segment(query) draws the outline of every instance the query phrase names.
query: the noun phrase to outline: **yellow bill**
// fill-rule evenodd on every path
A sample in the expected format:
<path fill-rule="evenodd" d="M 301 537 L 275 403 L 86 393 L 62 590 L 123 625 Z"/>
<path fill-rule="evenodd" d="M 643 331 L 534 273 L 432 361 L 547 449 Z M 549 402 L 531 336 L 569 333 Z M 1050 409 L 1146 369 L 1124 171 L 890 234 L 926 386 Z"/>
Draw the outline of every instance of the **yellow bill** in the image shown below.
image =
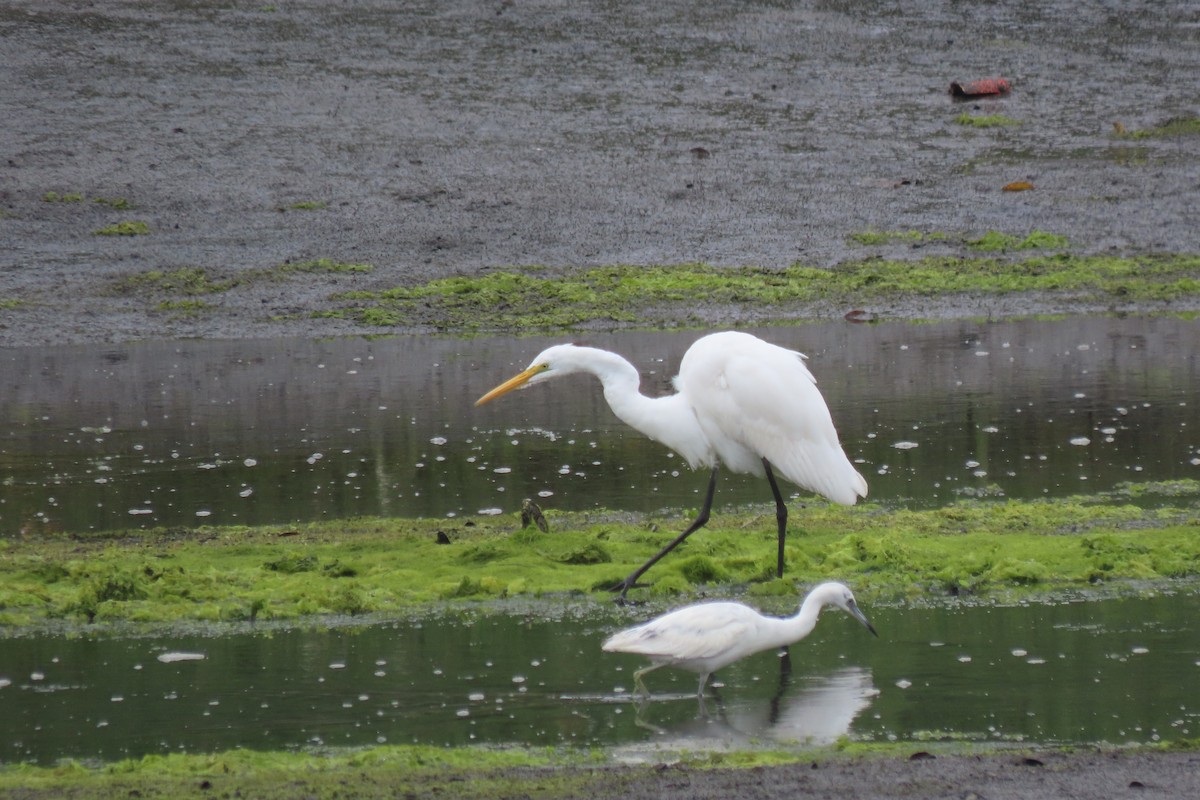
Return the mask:
<path fill-rule="evenodd" d="M 514 390 L 521 388 L 532 378 L 546 369 L 546 365 L 534 365 L 489 391 L 475 402 L 475 406 L 480 406 Z"/>

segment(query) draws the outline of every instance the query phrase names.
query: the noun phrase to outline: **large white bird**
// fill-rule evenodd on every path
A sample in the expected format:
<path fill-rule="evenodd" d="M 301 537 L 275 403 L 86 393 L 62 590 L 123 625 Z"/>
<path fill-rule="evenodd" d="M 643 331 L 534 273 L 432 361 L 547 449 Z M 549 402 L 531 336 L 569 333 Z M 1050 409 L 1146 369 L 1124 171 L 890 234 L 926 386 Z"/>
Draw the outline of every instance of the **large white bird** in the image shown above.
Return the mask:
<path fill-rule="evenodd" d="M 876 631 L 858 606 L 850 589 L 841 583 L 829 582 L 815 587 L 805 598 L 797 614 L 786 618 L 768 617 L 741 603 L 722 601 L 708 602 L 686 606 L 611 636 L 601 645 L 604 651 L 643 655 L 651 660 L 651 665 L 634 672 L 636 688 L 645 696 L 649 695 L 643 679 L 648 673 L 665 665 L 699 673 L 698 697 L 702 695 L 709 676 L 717 670 L 746 656 L 769 649 L 785 647 L 804 638 L 815 628 L 822 607 L 829 605 L 844 610 L 877 636 Z"/>
<path fill-rule="evenodd" d="M 701 512 L 690 526 L 615 588 L 621 600 L 644 572 L 709 520 L 720 464 L 733 471 L 767 477 L 776 505 L 778 541 L 777 576 L 783 576 L 787 509 L 775 477 L 776 470 L 791 483 L 848 506 L 867 494 L 867 484 L 843 452 L 828 408 L 801 353 L 776 346 L 744 332 L 720 332 L 700 338 L 685 353 L 674 381 L 676 394 L 652 399 L 639 392 L 640 378 L 637 369 L 620 355 L 600 349 L 569 344 L 552 346 L 535 357 L 528 368 L 476 400 L 478 406 L 516 389 L 579 372 L 594 374 L 601 382 L 609 407 L 624 422 L 679 454 L 692 468 L 710 467 L 711 475 Z"/>

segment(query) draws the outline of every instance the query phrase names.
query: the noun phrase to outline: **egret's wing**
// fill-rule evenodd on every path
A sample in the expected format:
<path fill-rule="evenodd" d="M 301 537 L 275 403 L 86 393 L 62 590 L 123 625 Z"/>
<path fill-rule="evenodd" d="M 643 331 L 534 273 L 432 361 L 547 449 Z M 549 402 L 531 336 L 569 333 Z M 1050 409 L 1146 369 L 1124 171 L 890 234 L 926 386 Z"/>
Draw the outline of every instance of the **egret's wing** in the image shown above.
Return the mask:
<path fill-rule="evenodd" d="M 684 608 L 638 626 L 617 633 L 604 642 L 603 649 L 610 652 L 623 652 L 676 661 L 711 659 L 727 653 L 753 633 L 758 617 L 750 608 L 735 603 L 706 603 Z"/>
<path fill-rule="evenodd" d="M 843 504 L 852 504 L 867 493 L 867 484 L 843 452 L 828 408 L 800 354 L 742 334 L 719 341 L 688 364 L 681 365 L 680 385 L 721 459 L 734 470 L 762 472 L 758 460 L 765 457 L 781 475 L 793 483 Z"/>

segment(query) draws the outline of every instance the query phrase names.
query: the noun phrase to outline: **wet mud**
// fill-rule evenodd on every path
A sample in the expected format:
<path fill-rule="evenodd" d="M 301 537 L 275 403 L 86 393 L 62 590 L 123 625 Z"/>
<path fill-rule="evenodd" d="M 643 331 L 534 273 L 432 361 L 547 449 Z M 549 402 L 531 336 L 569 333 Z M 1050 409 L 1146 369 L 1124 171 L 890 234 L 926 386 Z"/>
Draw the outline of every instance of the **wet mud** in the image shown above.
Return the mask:
<path fill-rule="evenodd" d="M 907 759 L 887 758 L 816 760 L 784 767 L 745 769 L 688 770 L 678 767 L 664 767 L 635 781 L 615 781 L 619 774 L 601 773 L 588 795 L 597 798 L 810 798 L 860 797 L 867 798 L 975 798 L 1025 800 L 1033 798 L 1091 798 L 1128 796 L 1168 798 L 1189 796 L 1200 784 L 1195 775 L 1200 756 L 1184 753 L 1148 755 L 1096 752 L 1061 755 L 997 754 L 978 756 L 939 756 L 916 749 Z"/>
<path fill-rule="evenodd" d="M 0 8 L 0 152 L 0 345 L 187 337 L 229 338 L 423 331 L 420 314 L 386 329 L 336 318 L 338 292 L 383 289 L 517 265 L 582 267 L 603 264 L 831 265 L 848 258 L 954 251 L 936 241 L 863 248 L 846 237 L 866 231 L 950 232 L 956 237 L 1042 230 L 1070 238 L 1072 252 L 1200 251 L 1200 136 L 1133 135 L 1197 113 L 1191 86 L 1199 10 L 1187 2 L 988 2 L 813 3 L 472 1 L 428 2 L 106 2 L 15 0 Z M 171 302 L 126 280 L 131 276 L 202 269 L 207 279 Z M 1013 86 L 1007 95 L 955 100 L 949 84 L 1002 76 Z M 922 316 L 980 312 L 969 298 L 922 302 Z M 1003 314 L 1063 309 L 1034 297 L 1004 302 Z M 316 259 L 372 266 L 370 271 L 295 269 Z M 963 114 L 1011 122 L 986 128 L 960 120 Z M 1036 188 L 1006 193 L 1001 187 L 1022 180 Z M 702 318 L 729 322 L 719 306 Z"/>

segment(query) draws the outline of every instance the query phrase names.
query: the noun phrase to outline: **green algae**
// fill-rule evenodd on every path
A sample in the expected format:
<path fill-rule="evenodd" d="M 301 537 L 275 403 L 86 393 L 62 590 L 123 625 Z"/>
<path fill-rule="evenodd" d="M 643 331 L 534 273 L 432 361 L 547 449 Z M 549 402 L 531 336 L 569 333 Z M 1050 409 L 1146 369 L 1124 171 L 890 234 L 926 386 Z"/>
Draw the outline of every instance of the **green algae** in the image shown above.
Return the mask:
<path fill-rule="evenodd" d="M 958 115 L 954 121 L 960 125 L 978 128 L 998 128 L 1016 126 L 1021 124 L 1019 121 L 1002 114 L 982 115 L 975 115 L 965 112 Z"/>
<path fill-rule="evenodd" d="M 459 276 L 375 291 L 346 291 L 334 297 L 337 306 L 317 316 L 354 320 L 376 328 L 416 324 L 457 331 L 566 329 L 599 324 L 626 325 L 661 318 L 664 324 L 698 324 L 697 306 L 723 305 L 782 320 L 794 319 L 813 306 L 852 306 L 898 297 L 996 296 L 1029 293 L 1054 295 L 1065 301 L 1105 303 L 1172 301 L 1200 294 L 1200 257 L 1192 255 L 1081 256 L 1063 252 L 1071 244 L 1061 235 L 1037 230 L 1019 236 L 991 230 L 976 238 L 910 231 L 861 233 L 853 239 L 863 245 L 940 242 L 972 252 L 971 256 L 931 256 L 912 260 L 869 257 L 822 269 L 798 263 L 786 268 L 722 267 L 699 263 L 662 266 L 613 265 L 576 270 L 541 267 L 508 268 L 476 277 Z M 108 291 L 121 295 L 149 295 L 153 302 L 168 302 L 266 281 L 285 281 L 301 275 L 359 275 L 373 272 L 373 265 L 320 258 L 225 274 L 201 267 L 146 271 L 112 281 Z M 208 309 L 180 307 L 174 311 L 195 314 Z"/>
<path fill-rule="evenodd" d="M 1120 138 L 1135 140 L 1162 138 L 1173 138 L 1200 135 L 1200 117 L 1192 116 L 1181 116 L 1172 118 L 1160 124 L 1150 128 L 1127 131 L 1122 126 L 1118 128 L 1116 135 Z"/>
<path fill-rule="evenodd" d="M 756 313 L 770 312 L 786 317 L 811 304 L 860 305 L 867 301 L 903 296 L 1054 294 L 1068 300 L 1099 302 L 1169 300 L 1200 294 L 1200 257 L 1191 255 L 1083 256 L 1051 251 L 1068 247 L 1065 237 L 1037 230 L 1021 237 L 992 232 L 970 242 L 970 249 L 988 254 L 967 257 L 934 256 L 913 260 L 870 258 L 845 262 L 829 269 L 797 264 L 784 269 L 718 267 L 705 264 L 662 266 L 617 265 L 580 270 L 533 268 L 501 270 L 477 277 L 455 277 L 377 291 L 349 291 L 334 298 L 343 305 L 322 315 L 356 320 L 369 325 L 392 326 L 418 321 L 440 328 L 465 331 L 492 330 L 567 329 L 587 324 L 636 322 L 665 309 L 670 320 L 686 325 L 696 305 L 724 304 Z"/>
<path fill-rule="evenodd" d="M 286 262 L 268 268 L 245 270 L 229 277 L 206 267 L 184 267 L 173 270 L 149 270 L 118 278 L 108 284 L 107 293 L 120 296 L 141 296 L 158 300 L 154 309 L 184 317 L 192 317 L 215 310 L 216 306 L 194 298 L 221 293 L 250 284 L 286 280 L 299 275 L 365 273 L 373 271 L 373 265 L 338 261 L 327 257 L 302 261 Z"/>
<path fill-rule="evenodd" d="M 237 285 L 236 280 L 222 280 L 214 277 L 208 270 L 198 267 L 186 267 L 170 271 L 150 270 L 122 278 L 112 284 L 111 291 L 118 294 L 159 293 L 175 294 L 189 296 L 205 295 L 227 291 Z"/>
<path fill-rule="evenodd" d="M 0 794 L 32 800 L 87 798 L 94 800 L 125 800 L 131 797 L 252 797 L 261 800 L 291 800 L 298 797 L 344 798 L 348 800 L 407 797 L 466 798 L 491 797 L 556 798 L 645 795 L 647 786 L 667 788 L 662 781 L 690 783 L 689 772 L 716 770 L 748 771 L 752 786 L 759 786 L 770 768 L 801 764 L 807 768 L 844 763 L 868 766 L 872 761 L 912 760 L 914 743 L 857 742 L 844 737 L 832 746 L 813 748 L 757 748 L 705 753 L 667 753 L 645 765 L 620 764 L 604 751 L 563 748 L 443 748 L 389 745 L 360 750 L 334 750 L 293 752 L 236 750 L 209 754 L 172 754 L 96 764 L 67 761 L 48 767 L 19 764 L 0 767 Z M 1015 749 L 1011 743 L 937 739 L 933 736 L 919 747 L 928 757 L 996 759 L 996 769 L 1003 775 L 1003 767 L 1021 754 L 1070 758 L 1073 747 Z M 1195 753 L 1200 742 L 1184 739 L 1157 746 L 1106 748 L 1108 755 Z"/>
<path fill-rule="evenodd" d="M 236 750 L 212 754 L 156 755 L 104 764 L 85 764 L 71 760 L 49 768 L 24 765 L 0 767 L 0 794 L 16 793 L 25 798 L 112 798 L 210 796 L 289 800 L 299 797 L 410 797 L 435 792 L 441 797 L 508 797 L 521 788 L 550 796 L 576 796 L 592 777 L 592 768 L 604 762 L 603 756 L 580 750 L 464 748 L 440 748 L 420 746 L 385 746 L 362 750 L 324 751 L 320 753 Z"/>
<path fill-rule="evenodd" d="M 103 227 L 93 231 L 93 235 L 102 236 L 133 236 L 146 235 L 150 233 L 150 229 L 148 223 L 141 221 L 124 221 Z"/>
<path fill-rule="evenodd" d="M 53 203 L 77 203 L 82 202 L 84 198 L 81 193 L 73 192 L 61 193 L 54 191 L 49 191 L 44 194 L 42 198 L 44 202 Z"/>
<path fill-rule="evenodd" d="M 363 519 L 289 527 L 171 529 L 100 536 L 11 539 L 0 542 L 0 625 L 10 629 L 50 623 L 122 622 L 168 624 L 183 621 L 312 620 L 331 615 L 397 614 L 437 602 L 576 594 L 607 601 L 607 590 L 658 550 L 675 529 L 687 525 L 686 513 L 651 519 L 550 512 L 552 534 L 520 528 L 520 520 L 494 517 L 447 520 Z M 776 542 L 769 513 L 720 514 L 646 575 L 652 586 L 634 593 L 688 596 L 716 584 L 741 586 L 760 595 L 796 593 L 798 586 L 832 578 L 847 581 L 868 595 L 897 597 L 1053 589 L 1129 579 L 1165 580 L 1200 576 L 1200 517 L 1191 494 L 1181 484 L 1171 506 L 1147 510 L 1110 496 L 1045 502 L 969 501 L 934 510 L 890 510 L 870 505 L 848 508 L 813 503 L 794 517 L 786 553 L 788 568 L 784 580 L 773 578 Z"/>
<path fill-rule="evenodd" d="M 97 204 L 104 205 L 115 210 L 128 210 L 134 207 L 127 199 L 120 197 L 94 197 L 93 202 Z"/>
<path fill-rule="evenodd" d="M 84 201 L 85 197 L 82 193 L 74 192 L 61 193 L 54 191 L 50 191 L 43 194 L 42 201 L 50 203 L 80 203 Z M 91 200 L 97 204 L 103 205 L 115 210 L 127 210 L 133 207 L 127 199 L 119 197 L 95 197 Z"/>

